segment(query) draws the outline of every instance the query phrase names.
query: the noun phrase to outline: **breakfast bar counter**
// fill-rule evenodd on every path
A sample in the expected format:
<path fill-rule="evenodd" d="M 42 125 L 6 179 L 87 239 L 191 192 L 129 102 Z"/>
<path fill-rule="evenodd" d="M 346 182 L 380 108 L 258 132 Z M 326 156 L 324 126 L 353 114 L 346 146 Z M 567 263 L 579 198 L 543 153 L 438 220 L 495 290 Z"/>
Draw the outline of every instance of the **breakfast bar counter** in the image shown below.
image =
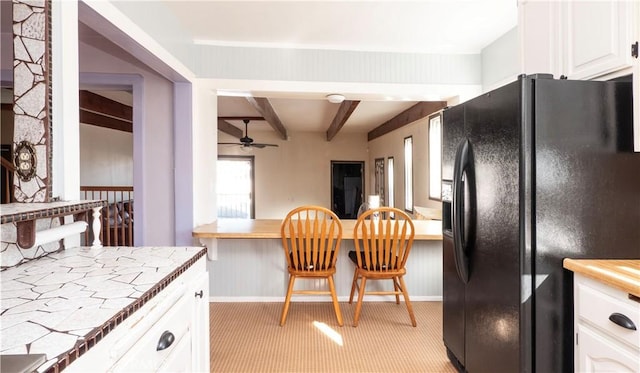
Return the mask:
<path fill-rule="evenodd" d="M 257 301 L 283 301 L 288 281 L 288 274 L 282 247 L 280 228 L 281 219 L 220 219 L 214 222 L 196 227 L 191 234 L 207 247 L 209 263 L 211 301 L 218 302 Z M 442 300 L 442 235 L 441 220 L 413 220 L 416 231 L 412 250 L 407 265 L 407 273 L 405 279 L 412 300 L 419 301 Z M 354 249 L 353 232 L 356 220 L 350 219 L 342 219 L 343 237 L 337 263 L 337 270 L 334 280 L 339 301 L 348 300 L 354 268 L 348 256 L 349 251 Z M 300 286 L 311 286 L 309 290 L 325 289 L 322 280 L 310 285 L 306 282 L 301 282 Z M 375 281 L 369 286 L 385 288 L 392 283 Z M 320 301 L 331 299 L 318 297 Z M 377 296 L 374 300 L 385 299 Z"/>
<path fill-rule="evenodd" d="M 261 239 L 281 238 L 280 228 L 281 220 L 275 219 L 220 219 L 214 222 L 197 227 L 193 232 L 193 237 L 201 239 L 215 238 L 228 239 L 248 238 Z M 414 240 L 442 240 L 442 226 L 441 221 L 435 220 L 413 220 L 416 233 Z M 355 219 L 343 219 L 341 221 L 343 228 L 343 239 L 353 239 L 353 231 L 356 221 Z"/>

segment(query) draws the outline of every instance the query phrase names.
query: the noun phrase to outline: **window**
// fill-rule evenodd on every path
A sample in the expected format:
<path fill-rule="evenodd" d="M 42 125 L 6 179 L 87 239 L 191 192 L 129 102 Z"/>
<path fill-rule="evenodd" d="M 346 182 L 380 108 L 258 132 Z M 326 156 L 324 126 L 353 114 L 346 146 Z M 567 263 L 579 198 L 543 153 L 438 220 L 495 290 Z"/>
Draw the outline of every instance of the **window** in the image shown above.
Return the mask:
<path fill-rule="evenodd" d="M 375 177 L 374 194 L 379 196 L 380 200 L 380 206 L 385 206 L 385 200 L 384 202 L 385 197 L 384 186 L 385 177 L 384 162 L 384 158 L 376 158 L 375 161 Z"/>
<path fill-rule="evenodd" d="M 236 218 L 247 219 L 254 218 L 254 202 L 253 198 L 254 182 L 253 171 L 254 157 L 219 156 L 217 163 L 217 214 L 218 218 Z"/>
<path fill-rule="evenodd" d="M 429 199 L 441 200 L 441 166 L 442 144 L 442 131 L 441 114 L 439 113 L 429 118 L 428 141 L 429 157 Z"/>
<path fill-rule="evenodd" d="M 404 208 L 406 211 L 413 212 L 413 147 L 412 137 L 408 137 L 404 139 L 404 182 L 405 199 Z"/>
<path fill-rule="evenodd" d="M 394 201 L 395 201 L 394 177 L 394 157 L 389 157 L 387 161 L 387 175 L 388 179 L 387 180 L 388 185 L 387 186 L 388 193 L 387 206 L 394 207 L 395 205 Z"/>

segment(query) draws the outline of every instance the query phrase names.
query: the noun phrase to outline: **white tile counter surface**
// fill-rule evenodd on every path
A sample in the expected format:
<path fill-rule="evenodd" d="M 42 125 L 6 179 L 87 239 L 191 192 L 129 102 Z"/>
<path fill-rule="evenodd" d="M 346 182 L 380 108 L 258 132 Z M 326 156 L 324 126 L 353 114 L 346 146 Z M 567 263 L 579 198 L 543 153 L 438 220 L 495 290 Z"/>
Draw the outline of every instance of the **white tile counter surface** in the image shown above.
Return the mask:
<path fill-rule="evenodd" d="M 49 362 L 42 366 L 52 365 L 59 356 L 66 353 L 129 306 L 149 297 L 148 292 L 157 290 L 158 286 L 168 276 L 205 254 L 206 249 L 201 247 L 112 247 L 95 249 L 84 247 L 77 247 L 52 254 L 0 272 L 0 354 L 45 353 Z"/>
<path fill-rule="evenodd" d="M 76 200 L 74 201 L 61 201 L 42 203 L 17 203 L 3 204 L 0 213 L 0 217 L 2 224 L 18 221 L 30 220 L 43 218 L 62 215 L 67 215 L 89 210 L 96 207 L 102 207 L 106 205 L 106 201 L 96 200 Z"/>

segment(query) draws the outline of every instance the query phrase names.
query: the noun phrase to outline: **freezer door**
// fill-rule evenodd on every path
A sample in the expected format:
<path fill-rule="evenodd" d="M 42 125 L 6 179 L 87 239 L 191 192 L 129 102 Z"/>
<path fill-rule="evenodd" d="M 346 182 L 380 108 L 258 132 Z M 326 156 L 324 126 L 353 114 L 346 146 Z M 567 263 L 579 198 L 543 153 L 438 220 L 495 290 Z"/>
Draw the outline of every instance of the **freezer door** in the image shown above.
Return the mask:
<path fill-rule="evenodd" d="M 457 362 L 452 359 L 453 364 L 460 364 L 464 366 L 465 362 L 465 285 L 459 278 L 457 273 L 453 256 L 453 241 L 451 237 L 443 236 L 443 338 L 446 348 L 454 355 Z"/>
<path fill-rule="evenodd" d="M 468 372 L 517 372 L 521 370 L 520 331 L 520 288 L 521 284 L 520 269 L 520 158 L 522 81 L 519 80 L 465 103 L 465 127 L 474 165 L 472 169 L 473 177 L 465 194 L 469 222 L 465 222 L 465 226 L 474 227 L 468 234 L 469 243 L 467 252 L 470 262 L 469 281 L 466 286 L 465 297 L 465 366 Z"/>
<path fill-rule="evenodd" d="M 452 227 L 452 196 L 450 192 L 447 197 L 443 199 L 443 339 L 451 360 L 455 365 L 464 365 L 465 350 L 464 334 L 465 322 L 464 313 L 465 285 L 458 275 L 454 254 L 454 247 Z M 459 105 L 448 109 L 443 112 L 443 152 L 442 156 L 443 178 L 443 190 L 451 190 L 454 164 L 457 149 L 459 144 L 465 139 L 464 132 L 464 105 Z"/>

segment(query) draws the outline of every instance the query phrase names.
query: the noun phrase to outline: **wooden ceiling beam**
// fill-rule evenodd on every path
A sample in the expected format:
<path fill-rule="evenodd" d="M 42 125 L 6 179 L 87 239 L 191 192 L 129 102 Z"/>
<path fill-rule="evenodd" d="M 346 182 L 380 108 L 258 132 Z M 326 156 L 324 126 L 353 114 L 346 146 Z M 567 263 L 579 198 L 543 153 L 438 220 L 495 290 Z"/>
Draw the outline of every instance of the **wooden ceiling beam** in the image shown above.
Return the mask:
<path fill-rule="evenodd" d="M 267 98 L 257 97 L 246 97 L 247 101 L 257 110 L 278 134 L 283 140 L 287 140 L 287 131 L 270 103 Z"/>
<path fill-rule="evenodd" d="M 89 124 L 111 129 L 132 133 L 132 122 L 123 120 L 120 119 L 81 109 L 80 110 L 80 123 Z"/>
<path fill-rule="evenodd" d="M 243 137 L 243 131 L 224 120 L 219 117 L 218 120 L 218 130 L 219 130 L 229 135 L 239 139 Z"/>
<path fill-rule="evenodd" d="M 242 120 L 257 121 L 259 120 L 264 122 L 265 118 L 260 116 L 218 116 L 218 119 L 227 121 L 232 120 Z"/>
<path fill-rule="evenodd" d="M 447 101 L 424 101 L 416 104 L 379 126 L 368 132 L 368 141 L 372 140 L 404 126 L 415 121 L 423 118 L 447 106 Z"/>
<path fill-rule="evenodd" d="M 80 109 L 105 115 L 131 122 L 133 117 L 132 107 L 85 90 L 79 90 L 79 103 Z"/>
<path fill-rule="evenodd" d="M 356 108 L 359 105 L 360 101 L 348 100 L 344 100 L 341 104 L 328 129 L 326 133 L 327 141 L 331 141 L 344 125 Z"/>

